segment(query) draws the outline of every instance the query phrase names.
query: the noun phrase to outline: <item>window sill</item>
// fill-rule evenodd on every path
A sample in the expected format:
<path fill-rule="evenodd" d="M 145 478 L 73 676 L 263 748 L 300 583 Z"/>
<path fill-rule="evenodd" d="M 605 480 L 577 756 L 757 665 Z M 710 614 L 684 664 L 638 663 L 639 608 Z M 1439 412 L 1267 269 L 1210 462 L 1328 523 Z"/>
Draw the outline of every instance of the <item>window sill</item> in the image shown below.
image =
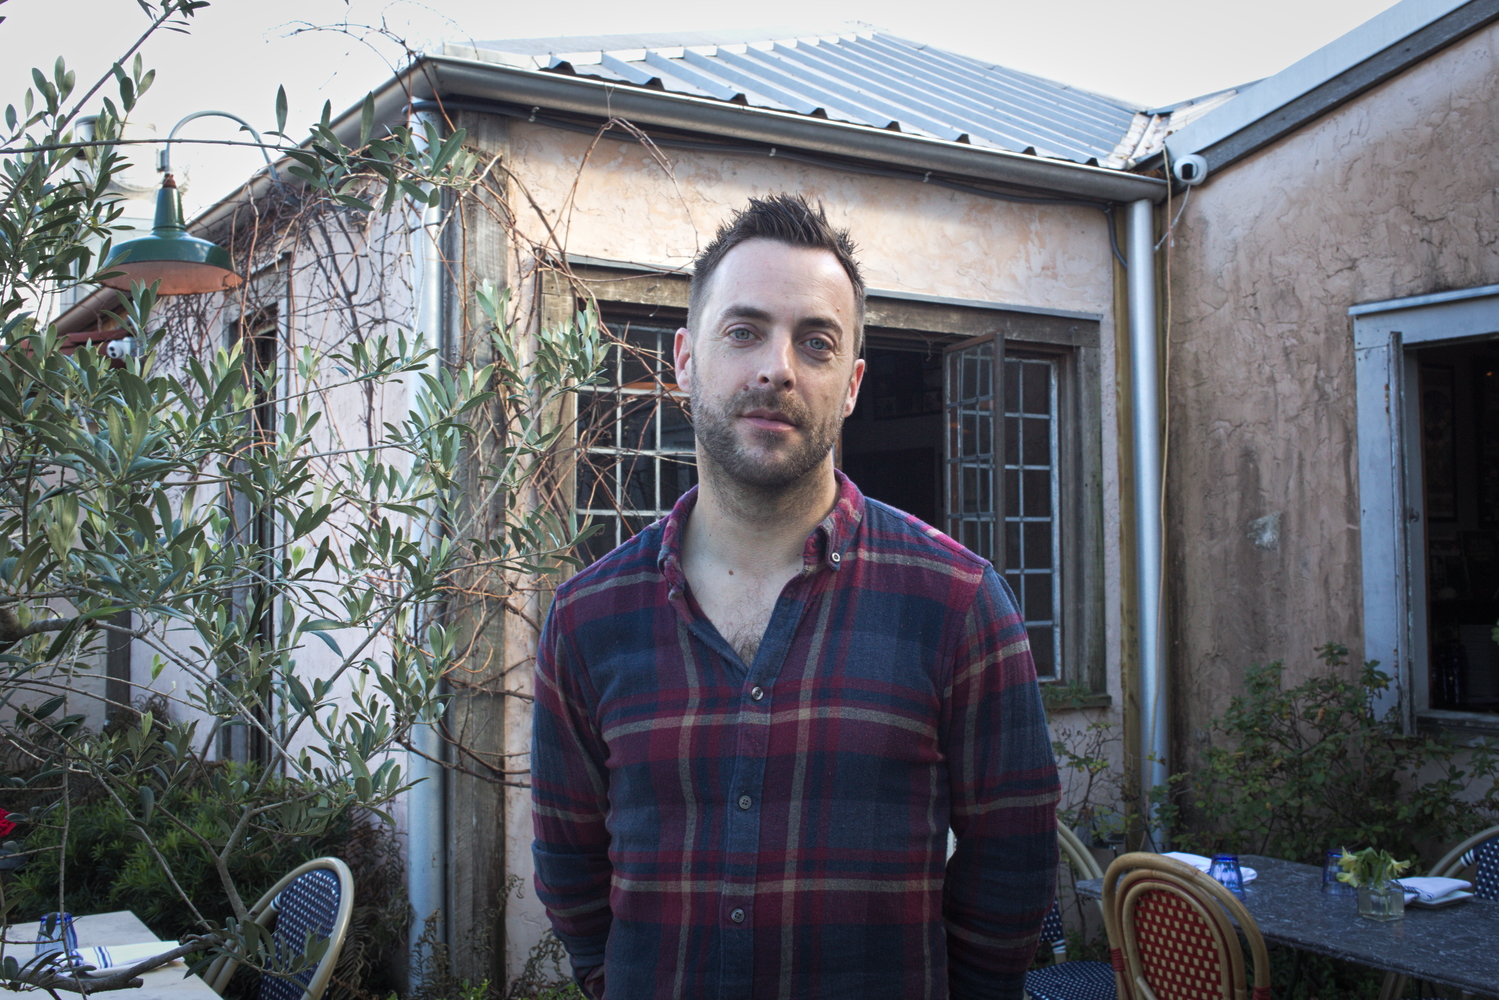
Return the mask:
<path fill-rule="evenodd" d="M 1112 698 L 1107 692 L 1079 692 L 1057 682 L 1041 684 L 1044 707 L 1049 716 L 1062 712 L 1112 707 Z"/>
<path fill-rule="evenodd" d="M 1444 732 L 1456 735 L 1469 735 L 1475 737 L 1499 737 L 1499 714 L 1429 709 L 1417 712 L 1417 729 L 1426 732 Z"/>

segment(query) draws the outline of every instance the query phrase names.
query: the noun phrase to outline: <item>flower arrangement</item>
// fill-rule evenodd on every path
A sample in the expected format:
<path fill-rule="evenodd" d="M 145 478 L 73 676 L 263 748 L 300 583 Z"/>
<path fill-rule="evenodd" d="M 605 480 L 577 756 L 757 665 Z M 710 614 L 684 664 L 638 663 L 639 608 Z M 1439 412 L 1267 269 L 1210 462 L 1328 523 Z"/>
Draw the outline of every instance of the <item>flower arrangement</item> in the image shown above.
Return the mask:
<path fill-rule="evenodd" d="M 1411 867 L 1412 860 L 1398 861 L 1388 851 L 1377 849 L 1371 846 L 1357 852 L 1351 852 L 1344 846 L 1338 865 L 1344 870 L 1337 875 L 1338 880 L 1357 888 L 1366 884 L 1376 887 L 1387 885 L 1390 881 L 1399 877 Z"/>

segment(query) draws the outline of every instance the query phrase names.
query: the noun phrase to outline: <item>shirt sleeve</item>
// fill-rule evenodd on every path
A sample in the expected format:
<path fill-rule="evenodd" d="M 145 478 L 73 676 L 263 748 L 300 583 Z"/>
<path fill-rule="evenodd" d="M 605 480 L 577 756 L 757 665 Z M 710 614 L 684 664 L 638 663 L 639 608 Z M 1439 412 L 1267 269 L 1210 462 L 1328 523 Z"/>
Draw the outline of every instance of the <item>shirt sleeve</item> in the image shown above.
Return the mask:
<path fill-rule="evenodd" d="M 966 616 L 956 646 L 944 720 L 952 800 L 951 821 L 957 844 L 946 870 L 943 908 L 947 931 L 950 993 L 954 1000 L 1006 1000 L 1022 996 L 1024 976 L 1035 954 L 1041 924 L 1054 899 L 1058 858 L 1055 811 L 1059 793 L 1058 776 L 1026 632 L 1011 591 L 993 569 L 986 567 L 977 595 Z"/>
<path fill-rule="evenodd" d="M 584 671 L 570 659 L 556 603 L 545 624 L 538 649 L 531 760 L 535 885 L 555 932 L 568 951 L 576 978 L 588 996 L 602 996 L 605 948 L 612 919 L 609 899 L 612 869 L 608 853 L 611 839 L 606 826 L 608 794 L 607 750 L 590 707 L 594 703 Z"/>

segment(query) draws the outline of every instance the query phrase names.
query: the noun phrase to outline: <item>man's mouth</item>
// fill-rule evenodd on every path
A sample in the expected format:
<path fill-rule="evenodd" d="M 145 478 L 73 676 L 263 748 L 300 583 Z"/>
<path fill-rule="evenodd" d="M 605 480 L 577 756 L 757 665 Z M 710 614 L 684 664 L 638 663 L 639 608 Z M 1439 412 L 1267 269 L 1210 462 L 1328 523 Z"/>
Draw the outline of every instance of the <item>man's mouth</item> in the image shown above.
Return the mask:
<path fill-rule="evenodd" d="M 796 421 L 784 412 L 780 410 L 762 407 L 749 409 L 741 413 L 740 417 L 755 426 L 771 430 L 782 430 L 796 428 Z"/>

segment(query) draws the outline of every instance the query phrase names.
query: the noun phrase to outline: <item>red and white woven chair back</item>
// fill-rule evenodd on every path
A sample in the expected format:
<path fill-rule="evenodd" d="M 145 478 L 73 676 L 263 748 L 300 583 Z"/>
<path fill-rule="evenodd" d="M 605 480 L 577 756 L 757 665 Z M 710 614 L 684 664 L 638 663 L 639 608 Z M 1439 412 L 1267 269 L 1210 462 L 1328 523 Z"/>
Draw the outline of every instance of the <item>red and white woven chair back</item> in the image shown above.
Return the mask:
<path fill-rule="evenodd" d="M 1119 995 L 1134 1000 L 1250 1000 L 1270 1000 L 1267 955 L 1256 924 L 1240 902 L 1193 868 L 1158 855 L 1130 854 L 1115 860 L 1105 878 L 1105 913 Z M 1248 990 L 1244 952 L 1229 912 L 1242 929 L 1255 957 L 1256 985 L 1252 992 Z"/>
<path fill-rule="evenodd" d="M 1126 887 L 1121 913 L 1131 984 L 1143 979 L 1158 1000 L 1234 1000 L 1236 978 L 1241 996 L 1244 976 L 1237 938 L 1197 900 L 1174 885 L 1154 878 L 1143 878 Z"/>

